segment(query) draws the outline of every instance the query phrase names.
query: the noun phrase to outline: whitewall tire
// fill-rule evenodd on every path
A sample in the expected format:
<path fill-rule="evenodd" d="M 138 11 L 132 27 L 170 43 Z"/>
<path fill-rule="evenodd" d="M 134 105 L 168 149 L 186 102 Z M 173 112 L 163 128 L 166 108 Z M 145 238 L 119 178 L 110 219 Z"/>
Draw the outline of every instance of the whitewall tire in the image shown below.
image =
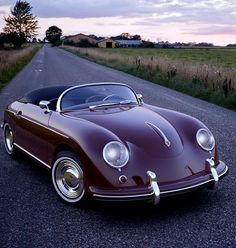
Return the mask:
<path fill-rule="evenodd" d="M 84 184 L 84 173 L 79 161 L 76 157 L 74 153 L 67 151 L 63 151 L 65 152 L 61 152 L 57 155 L 52 167 L 52 179 L 53 185 L 57 193 L 60 197 L 60 198 L 69 203 L 77 203 L 83 199 L 85 193 Z"/>

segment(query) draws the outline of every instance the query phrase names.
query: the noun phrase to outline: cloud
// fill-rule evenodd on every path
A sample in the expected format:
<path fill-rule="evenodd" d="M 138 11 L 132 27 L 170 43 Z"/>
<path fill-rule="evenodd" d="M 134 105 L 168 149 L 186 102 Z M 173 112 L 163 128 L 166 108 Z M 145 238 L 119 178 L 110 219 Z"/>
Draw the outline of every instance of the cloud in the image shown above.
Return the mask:
<path fill-rule="evenodd" d="M 171 23 L 175 22 L 190 23 L 188 22 L 208 23 L 212 23 L 216 24 L 225 23 L 232 24 L 236 23 L 236 16 L 233 11 L 236 9 L 236 3 L 230 0 L 226 2 L 225 0 L 220 1 L 216 0 L 216 1 L 191 1 L 186 0 L 180 1 L 176 0 L 170 1 L 168 3 L 156 4 L 156 15 L 157 17 L 155 21 L 163 22 L 167 22 Z M 166 13 L 179 13 L 179 16 L 170 15 L 163 18 L 162 13 Z M 151 19 L 148 20 L 151 21 Z"/>
<path fill-rule="evenodd" d="M 110 22 L 106 23 L 102 22 L 96 22 L 95 25 L 100 26 L 108 26 L 106 25 L 111 26 L 120 26 L 124 25 L 124 24 L 120 22 L 114 23 L 116 22 Z"/>
<path fill-rule="evenodd" d="M 106 17 L 126 16 L 130 16 L 143 14 L 147 14 L 151 11 L 148 5 L 144 5 L 137 0 L 136 1 L 122 0 L 115 1 L 103 0 L 104 1 L 96 0 L 88 0 L 86 1 L 82 0 L 52 1 L 42 0 L 43 1 L 30 0 L 33 7 L 34 5 L 34 10 L 39 17 L 62 17 L 83 18 Z"/>
<path fill-rule="evenodd" d="M 225 0 L 220 1 L 216 0 L 217 1 L 196 1 L 196 2 L 185 0 L 180 1 L 178 0 L 169 0 L 165 1 L 159 1 L 158 5 L 155 0 L 155 8 L 152 11 L 148 17 L 143 16 L 143 18 L 141 18 L 136 22 L 132 23 L 135 25 L 140 25 L 157 26 L 161 24 L 167 23 L 171 24 L 176 23 L 182 23 L 187 24 L 191 23 L 196 24 L 210 24 L 214 25 L 218 24 L 233 25 L 236 23 L 236 2 L 230 0 L 226 2 Z M 147 0 L 145 1 L 154 2 L 151 0 Z"/>
<path fill-rule="evenodd" d="M 185 32 L 184 32 L 185 34 L 200 35 L 205 35 L 203 36 L 210 35 L 231 35 L 232 33 L 236 33 L 236 26 L 232 27 L 234 26 L 220 25 L 214 25 L 208 26 L 207 24 L 207 26 L 195 29 L 196 30 L 188 30 Z"/>
<path fill-rule="evenodd" d="M 9 6 L 0 6 L 0 15 L 5 16 L 7 16 L 9 12 Z"/>
<path fill-rule="evenodd" d="M 236 8 L 236 4 L 234 0 L 224 1 L 225 0 L 219 1 L 205 0 L 201 1 L 183 0 L 136 0 L 131 1 L 129 0 L 120 0 L 114 1 L 102 0 L 104 1 L 97 0 L 83 1 L 79 0 L 77 1 L 73 0 L 63 1 L 47 1 L 43 0 L 41 1 L 31 0 L 34 10 L 39 17 L 61 17 L 84 18 L 116 17 L 137 18 L 144 21 L 148 24 L 152 25 L 156 25 L 156 23 L 187 23 L 192 22 L 214 24 L 232 24 L 236 23 L 236 16 L 234 12 Z"/>
<path fill-rule="evenodd" d="M 10 0 L 0 0 L 0 6 L 12 5 L 10 4 L 14 2 Z"/>
<path fill-rule="evenodd" d="M 86 0 L 88 1 L 80 0 L 50 0 L 52 1 L 44 0 L 28 0 L 33 7 L 33 13 L 42 18 L 61 18 L 65 17 L 78 18 L 88 18 L 111 17 L 131 17 L 146 18 L 146 23 L 152 23 L 152 18 L 154 22 L 190 22 L 221 23 L 227 23 L 229 24 L 236 23 L 236 13 L 235 15 L 236 4 L 235 0 L 200 0 L 196 1 L 188 0 L 118 0 Z M 0 0 L 0 6 L 7 5 L 14 6 L 16 0 Z"/>

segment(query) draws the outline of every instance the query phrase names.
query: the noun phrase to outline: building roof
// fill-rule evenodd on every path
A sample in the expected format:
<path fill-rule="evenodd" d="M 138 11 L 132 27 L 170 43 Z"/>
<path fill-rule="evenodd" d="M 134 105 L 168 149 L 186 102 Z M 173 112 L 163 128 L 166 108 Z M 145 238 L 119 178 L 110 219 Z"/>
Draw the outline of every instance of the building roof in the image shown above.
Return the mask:
<path fill-rule="evenodd" d="M 141 45 L 143 43 L 142 40 L 114 40 L 117 42 L 121 45 Z"/>
<path fill-rule="evenodd" d="M 65 39 L 72 40 L 78 39 L 76 40 L 86 39 L 90 41 L 88 42 L 95 43 L 97 42 L 97 39 L 93 38 L 96 36 L 92 37 L 90 36 L 92 35 L 87 35 L 80 33 L 79 34 L 67 36 L 65 36 Z"/>

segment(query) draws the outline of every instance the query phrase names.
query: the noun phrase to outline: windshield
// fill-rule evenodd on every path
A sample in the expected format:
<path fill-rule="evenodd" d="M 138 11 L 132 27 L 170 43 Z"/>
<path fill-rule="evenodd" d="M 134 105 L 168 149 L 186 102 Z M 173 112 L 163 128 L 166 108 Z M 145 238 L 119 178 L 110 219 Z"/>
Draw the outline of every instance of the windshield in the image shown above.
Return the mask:
<path fill-rule="evenodd" d="M 60 107 L 61 111 L 69 110 L 82 109 L 87 108 L 94 109 L 97 107 L 105 107 L 109 106 L 123 104 L 121 105 L 128 104 L 138 104 L 137 99 L 135 93 L 128 87 L 124 85 L 104 84 L 99 85 L 91 85 L 73 88 L 64 94 L 61 100 Z"/>

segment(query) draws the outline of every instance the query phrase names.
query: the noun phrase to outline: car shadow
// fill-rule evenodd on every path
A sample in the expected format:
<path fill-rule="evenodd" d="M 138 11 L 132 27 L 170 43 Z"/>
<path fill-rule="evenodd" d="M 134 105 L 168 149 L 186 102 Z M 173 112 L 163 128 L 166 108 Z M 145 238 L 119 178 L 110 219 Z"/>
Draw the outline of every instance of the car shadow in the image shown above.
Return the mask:
<path fill-rule="evenodd" d="M 102 215 L 106 220 L 106 218 L 110 221 L 116 222 L 124 221 L 125 223 L 138 221 L 140 223 L 153 219 L 160 222 L 173 217 L 180 216 L 190 216 L 204 212 L 208 212 L 210 207 L 214 205 L 216 201 L 219 202 L 220 192 L 205 189 L 201 189 L 196 191 L 190 192 L 183 195 L 173 196 L 166 198 L 161 198 L 161 199 L 158 205 L 154 205 L 146 201 L 124 202 L 106 202 L 96 201 L 92 199 L 85 200 L 87 201 L 81 205 L 76 206 L 72 206 L 72 208 L 76 208 L 80 210 L 92 212 L 95 215 Z"/>

